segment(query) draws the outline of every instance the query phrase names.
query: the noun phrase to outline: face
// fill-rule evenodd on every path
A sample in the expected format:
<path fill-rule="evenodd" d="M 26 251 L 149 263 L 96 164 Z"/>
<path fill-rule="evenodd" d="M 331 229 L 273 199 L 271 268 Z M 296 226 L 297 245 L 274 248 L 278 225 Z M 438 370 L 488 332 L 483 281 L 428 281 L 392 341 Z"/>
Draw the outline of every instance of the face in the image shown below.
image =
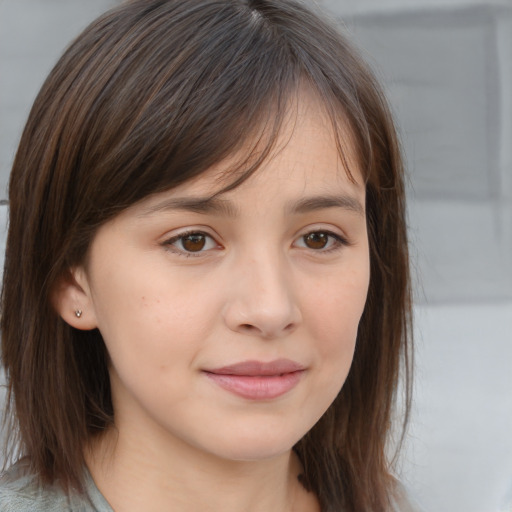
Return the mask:
<path fill-rule="evenodd" d="M 351 364 L 358 325 L 365 302 L 369 278 L 369 256 L 364 206 L 366 194 L 360 173 L 351 166 L 355 184 L 349 180 L 338 155 L 330 126 L 319 105 L 306 95 L 300 100 L 294 123 L 286 124 L 276 151 L 257 172 L 237 188 L 207 200 L 219 188 L 218 175 L 229 168 L 229 161 L 219 164 L 196 179 L 164 193 L 155 195 L 128 209 L 99 229 L 92 243 L 85 266 L 74 270 L 78 292 L 73 295 L 73 308 L 83 310 L 83 317 L 68 319 L 77 328 L 99 327 L 111 359 L 111 380 L 116 426 L 120 432 L 136 432 L 162 443 L 173 443 L 229 460 L 251 460 L 272 457 L 289 450 L 322 416 L 342 387 Z"/>

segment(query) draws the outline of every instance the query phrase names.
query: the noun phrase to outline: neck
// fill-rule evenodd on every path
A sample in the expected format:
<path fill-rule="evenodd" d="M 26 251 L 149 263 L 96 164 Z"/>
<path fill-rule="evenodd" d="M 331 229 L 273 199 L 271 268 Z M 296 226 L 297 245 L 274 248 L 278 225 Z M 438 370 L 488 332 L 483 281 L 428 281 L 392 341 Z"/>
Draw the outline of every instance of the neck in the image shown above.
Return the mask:
<path fill-rule="evenodd" d="M 88 467 L 99 489 L 116 512 L 129 512 L 143 510 L 150 512 L 161 512 L 171 510 L 175 512 L 203 512 L 207 510 L 221 510 L 225 512 L 301 512 L 318 511 L 316 499 L 304 490 L 298 481 L 301 465 L 296 456 L 291 450 L 271 459 L 252 461 L 235 461 L 223 459 L 203 452 L 185 443 L 168 443 L 167 447 L 161 442 L 141 436 L 128 435 L 112 430 L 91 446 L 86 455 Z"/>

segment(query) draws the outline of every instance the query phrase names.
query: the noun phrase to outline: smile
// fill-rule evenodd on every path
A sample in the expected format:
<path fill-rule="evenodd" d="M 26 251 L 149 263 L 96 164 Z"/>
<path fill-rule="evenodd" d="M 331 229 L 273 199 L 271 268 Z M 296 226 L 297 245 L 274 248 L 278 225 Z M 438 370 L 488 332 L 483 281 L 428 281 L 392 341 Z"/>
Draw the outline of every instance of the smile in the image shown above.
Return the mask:
<path fill-rule="evenodd" d="M 293 389 L 299 382 L 305 370 L 303 366 L 293 361 L 285 359 L 281 359 L 267 363 L 256 361 L 247 361 L 211 370 L 204 370 L 205 375 L 223 389 L 246 399 L 255 400 L 267 400 L 276 398 Z"/>

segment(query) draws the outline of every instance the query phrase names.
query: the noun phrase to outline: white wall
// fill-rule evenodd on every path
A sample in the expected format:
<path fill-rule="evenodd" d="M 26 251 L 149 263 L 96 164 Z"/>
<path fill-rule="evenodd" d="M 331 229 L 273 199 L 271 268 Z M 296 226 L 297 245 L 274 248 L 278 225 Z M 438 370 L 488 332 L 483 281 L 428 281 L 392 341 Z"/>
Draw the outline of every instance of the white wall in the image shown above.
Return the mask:
<path fill-rule="evenodd" d="M 415 499 L 428 512 L 489 512 L 512 511 L 512 1 L 423 0 L 324 0 L 324 4 L 343 22 L 367 54 L 385 83 L 400 127 L 410 175 L 409 204 L 412 252 L 416 274 L 416 321 L 417 359 L 415 403 L 409 443 L 403 462 L 403 477 Z"/>
<path fill-rule="evenodd" d="M 322 0 L 324 5 L 343 21 L 385 83 L 401 129 L 410 174 L 409 211 L 417 296 L 416 325 L 418 347 L 415 409 L 410 439 L 403 463 L 403 479 L 426 512 L 503 512 L 512 510 L 512 112 L 512 0 Z M 0 199 L 4 199 L 9 168 L 28 109 L 45 76 L 67 42 L 98 13 L 111 4 L 110 0 L 0 0 Z M 0 225 L 5 226 L 6 206 L 0 206 Z M 0 251 L 5 239 L 0 235 Z"/>

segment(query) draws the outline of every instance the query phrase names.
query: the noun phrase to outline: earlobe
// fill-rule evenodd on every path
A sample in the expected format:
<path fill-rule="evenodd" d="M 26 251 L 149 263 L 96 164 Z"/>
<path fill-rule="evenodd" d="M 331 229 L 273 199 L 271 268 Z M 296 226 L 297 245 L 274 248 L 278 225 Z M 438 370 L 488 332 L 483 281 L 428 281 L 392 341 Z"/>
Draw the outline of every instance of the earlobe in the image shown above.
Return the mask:
<path fill-rule="evenodd" d="M 71 269 L 63 275 L 57 284 L 53 293 L 52 302 L 54 307 L 63 320 L 71 326 L 77 329 L 84 330 L 90 330 L 97 327 L 96 317 L 86 274 L 82 267 L 77 267 Z"/>

